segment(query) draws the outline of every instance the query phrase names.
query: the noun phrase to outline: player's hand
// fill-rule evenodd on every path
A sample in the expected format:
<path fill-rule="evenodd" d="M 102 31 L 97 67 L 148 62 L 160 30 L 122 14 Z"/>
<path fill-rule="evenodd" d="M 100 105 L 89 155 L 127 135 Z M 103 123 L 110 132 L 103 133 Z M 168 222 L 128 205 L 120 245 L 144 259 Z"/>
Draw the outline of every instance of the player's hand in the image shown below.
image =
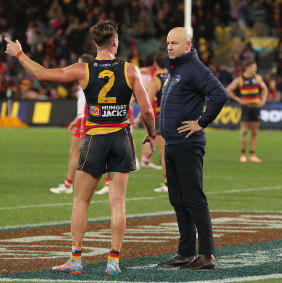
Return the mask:
<path fill-rule="evenodd" d="M 262 108 L 265 104 L 266 102 L 262 100 L 257 104 L 257 108 Z"/>
<path fill-rule="evenodd" d="M 241 99 L 239 101 L 240 105 L 244 106 L 248 105 L 248 101 Z"/>
<path fill-rule="evenodd" d="M 76 118 L 69 124 L 68 129 L 69 132 L 73 132 L 75 129 L 77 121 L 77 118 Z"/>
<path fill-rule="evenodd" d="M 183 126 L 182 126 L 178 128 L 177 129 L 179 133 L 183 133 L 184 132 L 190 131 L 185 137 L 185 138 L 189 138 L 192 134 L 203 129 L 198 123 L 198 121 L 182 121 Z"/>
<path fill-rule="evenodd" d="M 142 144 L 146 144 L 144 143 L 149 142 L 151 146 L 151 149 L 149 153 L 148 152 L 149 158 L 156 150 L 156 135 L 152 136 L 146 135 L 142 142 Z"/>
<path fill-rule="evenodd" d="M 5 37 L 5 41 L 7 42 L 7 45 L 5 53 L 6 53 L 12 56 L 16 56 L 17 53 L 22 50 L 22 48 L 20 42 L 17 40 L 14 42 L 9 39 L 10 38 Z"/>

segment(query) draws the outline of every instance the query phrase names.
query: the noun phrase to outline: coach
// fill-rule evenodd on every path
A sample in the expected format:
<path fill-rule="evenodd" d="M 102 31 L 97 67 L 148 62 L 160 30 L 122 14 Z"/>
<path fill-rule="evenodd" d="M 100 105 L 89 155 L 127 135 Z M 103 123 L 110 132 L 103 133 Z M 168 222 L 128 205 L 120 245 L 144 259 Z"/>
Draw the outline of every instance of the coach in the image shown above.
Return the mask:
<path fill-rule="evenodd" d="M 215 269 L 214 247 L 210 215 L 207 200 L 203 190 L 203 157 L 205 153 L 205 145 L 206 141 L 204 128 L 215 119 L 221 110 L 228 97 L 227 92 L 219 81 L 199 59 L 196 50 L 191 47 L 191 37 L 186 28 L 178 27 L 173 29 L 168 33 L 167 40 L 168 57 L 166 61 L 167 72 L 162 92 L 162 98 L 160 122 L 160 131 L 166 142 L 165 151 L 165 159 L 170 203 L 174 208 L 176 213 L 180 236 L 177 254 L 169 260 L 157 265 L 162 267 L 179 266 L 190 269 Z M 196 258 L 196 228 L 198 233 L 199 254 Z M 205 112 L 203 112 L 204 105 L 207 98 L 208 100 Z"/>

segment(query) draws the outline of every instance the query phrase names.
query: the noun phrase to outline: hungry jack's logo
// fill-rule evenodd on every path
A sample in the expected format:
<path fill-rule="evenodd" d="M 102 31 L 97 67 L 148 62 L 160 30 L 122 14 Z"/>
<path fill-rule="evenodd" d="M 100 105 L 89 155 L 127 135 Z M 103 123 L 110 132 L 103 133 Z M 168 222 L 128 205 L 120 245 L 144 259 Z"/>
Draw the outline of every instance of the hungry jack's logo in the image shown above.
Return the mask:
<path fill-rule="evenodd" d="M 92 105 L 90 105 L 89 110 L 90 108 L 90 113 L 92 116 L 99 117 L 101 116 L 101 110 L 100 106 Z"/>

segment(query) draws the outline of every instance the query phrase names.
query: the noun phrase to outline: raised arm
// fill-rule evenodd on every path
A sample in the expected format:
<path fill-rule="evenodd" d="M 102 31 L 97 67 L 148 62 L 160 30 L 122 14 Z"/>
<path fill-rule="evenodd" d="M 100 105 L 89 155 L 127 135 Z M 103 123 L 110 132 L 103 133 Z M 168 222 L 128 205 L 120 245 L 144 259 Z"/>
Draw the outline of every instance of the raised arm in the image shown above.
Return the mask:
<path fill-rule="evenodd" d="M 68 66 L 65 68 L 47 69 L 42 66 L 29 58 L 22 50 L 21 43 L 17 40 L 14 42 L 7 38 L 5 38 L 7 44 L 7 48 L 6 53 L 17 58 L 25 70 L 39 81 L 43 81 L 58 82 L 65 83 L 74 81 L 78 81 L 83 88 L 87 80 L 87 72 L 85 63 L 78 63 Z"/>
<path fill-rule="evenodd" d="M 147 130 L 148 134 L 143 141 L 143 143 L 148 142 L 151 144 L 151 148 L 153 153 L 155 150 L 155 140 L 156 136 L 155 131 L 155 119 L 152 106 L 149 99 L 148 95 L 142 82 L 142 79 L 141 74 L 137 67 L 133 64 L 128 64 L 128 70 L 127 68 L 128 76 L 128 77 L 131 83 L 133 92 L 134 95 L 140 108 L 141 113 L 145 126 Z"/>

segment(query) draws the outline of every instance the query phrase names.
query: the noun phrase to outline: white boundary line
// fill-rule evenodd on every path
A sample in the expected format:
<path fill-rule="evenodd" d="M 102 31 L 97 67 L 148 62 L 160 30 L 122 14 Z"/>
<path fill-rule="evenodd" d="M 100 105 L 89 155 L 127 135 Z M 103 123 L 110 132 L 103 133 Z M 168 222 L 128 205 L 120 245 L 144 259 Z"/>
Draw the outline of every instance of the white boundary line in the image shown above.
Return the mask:
<path fill-rule="evenodd" d="M 66 225 L 70 225 L 70 221 L 58 221 L 56 222 L 45 222 L 33 224 L 18 225 L 4 226 L 0 226 L 0 232 L 7 230 L 13 230 L 31 228 L 47 227 L 52 226 Z M 135 214 L 129 214 L 127 215 L 127 219 L 140 218 L 146 217 L 165 216 L 175 215 L 175 214 L 174 210 L 170 210 L 168 211 L 162 211 L 145 213 Z M 210 210 L 210 212 L 228 213 L 259 213 L 263 214 L 268 213 L 282 213 L 282 211 L 249 211 L 227 210 Z M 90 218 L 88 219 L 88 223 L 102 222 L 109 221 L 111 220 L 110 216 L 106 216 L 108 217 L 104 217 Z"/>
<path fill-rule="evenodd" d="M 231 278 L 213 280 L 191 281 L 188 283 L 225 283 L 234 282 L 253 281 L 258 280 L 277 279 L 282 278 L 282 272 L 277 274 L 262 275 L 256 276 L 237 277 Z M 100 281 L 80 280 L 63 280 L 41 279 L 26 279 L 8 278 L 3 277 L 5 278 L 0 278 L 0 281 L 9 282 L 17 281 L 20 282 L 73 282 L 80 282 L 99 283 L 97 282 L 112 283 L 114 282 L 119 283 L 126 283 L 130 282 L 143 283 L 149 283 L 149 281 L 106 281 L 98 280 Z M 170 283 L 167 281 L 158 281 L 158 283 Z M 178 281 L 180 283 L 184 283 L 188 281 L 183 282 L 179 281 Z"/>
<path fill-rule="evenodd" d="M 243 192 L 257 191 L 274 190 L 278 190 L 282 189 L 282 186 L 276 186 L 272 187 L 267 187 L 239 189 L 222 191 L 206 192 L 205 195 L 222 194 L 239 193 Z M 73 205 L 72 201 L 71 203 L 61 203 L 41 204 L 28 205 L 22 206 L 2 207 L 1 206 L 0 211 L 7 210 L 15 210 L 20 209 L 37 208 L 48 207 L 67 206 L 71 206 Z M 150 197 L 137 197 L 129 198 L 126 200 L 127 202 L 132 201 L 146 200 L 150 200 L 168 198 L 167 194 L 162 196 Z M 108 200 L 94 200 L 96 201 L 91 201 L 90 205 L 91 204 L 104 203 L 108 203 Z"/>

